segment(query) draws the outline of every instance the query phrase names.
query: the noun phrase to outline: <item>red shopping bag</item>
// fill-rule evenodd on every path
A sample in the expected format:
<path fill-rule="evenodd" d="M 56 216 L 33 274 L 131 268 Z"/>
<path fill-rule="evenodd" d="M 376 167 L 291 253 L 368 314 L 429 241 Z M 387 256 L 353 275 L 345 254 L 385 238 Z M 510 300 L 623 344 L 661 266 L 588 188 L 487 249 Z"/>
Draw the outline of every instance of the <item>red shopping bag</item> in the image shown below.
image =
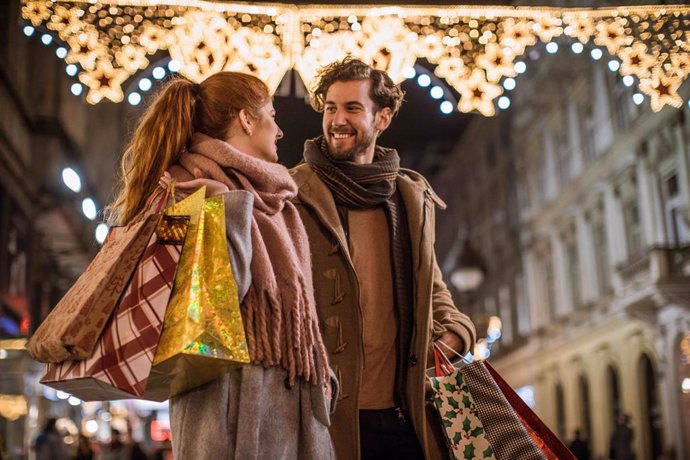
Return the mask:
<path fill-rule="evenodd" d="M 140 398 L 163 401 L 169 395 L 146 393 L 153 360 L 162 330 L 164 316 L 170 297 L 183 244 L 187 231 L 189 219 L 184 216 L 158 216 L 159 222 L 155 232 L 151 236 L 145 251 L 114 313 L 99 339 L 91 356 L 84 360 L 68 361 L 48 364 L 40 382 L 53 388 L 67 392 L 83 400 L 104 400 L 130 398 Z"/>
<path fill-rule="evenodd" d="M 85 271 L 41 324 L 25 346 L 32 357 L 40 362 L 55 363 L 66 360 L 85 359 L 91 356 L 97 341 L 128 283 L 158 223 L 160 216 L 151 215 L 129 226 L 112 228 L 101 249 Z"/>
<path fill-rule="evenodd" d="M 486 361 L 478 361 L 459 367 L 454 366 L 439 349 L 435 348 L 434 353 L 435 369 L 434 376 L 429 378 L 434 391 L 433 401 L 438 412 L 451 458 L 462 459 L 484 459 L 507 460 L 518 459 L 553 460 L 576 460 L 572 454 L 515 392 Z"/>

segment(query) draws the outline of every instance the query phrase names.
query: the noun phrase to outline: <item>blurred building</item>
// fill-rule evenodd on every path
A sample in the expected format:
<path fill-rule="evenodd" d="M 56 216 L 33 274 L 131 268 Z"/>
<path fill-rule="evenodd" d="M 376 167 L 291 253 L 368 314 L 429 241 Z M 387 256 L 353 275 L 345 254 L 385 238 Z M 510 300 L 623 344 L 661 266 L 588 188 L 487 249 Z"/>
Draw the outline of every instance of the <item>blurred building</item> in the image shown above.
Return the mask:
<path fill-rule="evenodd" d="M 78 82 L 60 56 L 64 56 L 58 45 L 20 20 L 19 1 L 0 2 L 0 435 L 11 458 L 23 458 L 29 453 L 29 444 L 48 415 L 71 418 L 78 424 L 82 413 L 64 400 L 46 398 L 37 382 L 42 368 L 30 360 L 23 348 L 23 340 L 37 325 L 86 266 L 99 246 L 94 236 L 100 217 L 93 214 L 102 208 L 110 194 L 116 170 L 116 161 L 126 129 L 127 105 L 106 104 L 95 107 L 84 104 Z M 64 168 L 71 168 L 76 174 L 63 176 Z M 95 206 L 84 202 L 89 197 Z"/>
<path fill-rule="evenodd" d="M 577 428 L 590 439 L 594 457 L 608 458 L 609 440 L 618 413 L 631 415 L 637 458 L 690 458 L 690 110 L 688 106 L 651 113 L 649 100 L 636 92 L 637 81 L 619 76 L 617 62 L 604 50 L 561 42 L 558 49 L 537 46 L 526 54 L 526 72 L 503 82 L 509 100 L 497 118 L 476 117 L 433 182 L 452 210 L 439 216 L 437 252 L 446 255 L 445 270 L 452 274 L 468 247 L 480 254 L 485 269 L 483 285 L 471 292 L 456 291 L 458 303 L 471 312 L 481 329 L 494 314 L 502 320 L 502 336 L 491 351 L 493 365 L 533 405 L 540 416 L 563 440 L 571 440 Z M 684 100 L 688 100 L 689 86 L 680 88 Z"/>

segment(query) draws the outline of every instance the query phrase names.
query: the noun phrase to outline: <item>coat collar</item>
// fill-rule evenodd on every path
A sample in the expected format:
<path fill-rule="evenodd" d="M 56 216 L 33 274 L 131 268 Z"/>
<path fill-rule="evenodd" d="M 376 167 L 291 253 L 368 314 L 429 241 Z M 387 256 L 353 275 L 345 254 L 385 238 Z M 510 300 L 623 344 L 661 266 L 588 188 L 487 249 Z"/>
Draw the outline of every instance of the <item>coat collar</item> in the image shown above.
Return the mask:
<path fill-rule="evenodd" d="M 300 201 L 312 208 L 319 214 L 320 219 L 335 235 L 346 248 L 347 239 L 337 211 L 336 205 L 331 192 L 309 165 L 302 162 L 290 171 L 298 187 L 298 194 Z M 438 207 L 445 210 L 446 205 L 435 193 L 424 177 L 415 171 L 407 169 L 402 169 L 397 179 L 397 185 L 406 208 L 411 235 L 416 235 L 420 230 L 423 222 L 424 202 L 428 198 Z"/>
<path fill-rule="evenodd" d="M 299 200 L 309 207 L 315 210 L 323 224 L 334 232 L 342 247 L 347 248 L 347 240 L 332 194 L 328 188 L 320 179 L 308 163 L 301 163 L 290 171 L 298 187 L 298 194 Z"/>

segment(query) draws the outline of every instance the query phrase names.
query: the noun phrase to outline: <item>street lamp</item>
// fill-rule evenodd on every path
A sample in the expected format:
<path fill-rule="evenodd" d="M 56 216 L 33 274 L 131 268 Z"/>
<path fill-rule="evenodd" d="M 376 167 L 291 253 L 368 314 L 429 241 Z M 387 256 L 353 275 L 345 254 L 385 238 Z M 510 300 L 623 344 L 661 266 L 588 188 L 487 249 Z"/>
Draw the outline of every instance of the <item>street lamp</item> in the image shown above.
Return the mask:
<path fill-rule="evenodd" d="M 481 257 L 472 247 L 467 237 L 458 256 L 455 267 L 450 277 L 451 282 L 459 292 L 464 293 L 475 291 L 481 284 L 484 278 L 485 270 Z"/>

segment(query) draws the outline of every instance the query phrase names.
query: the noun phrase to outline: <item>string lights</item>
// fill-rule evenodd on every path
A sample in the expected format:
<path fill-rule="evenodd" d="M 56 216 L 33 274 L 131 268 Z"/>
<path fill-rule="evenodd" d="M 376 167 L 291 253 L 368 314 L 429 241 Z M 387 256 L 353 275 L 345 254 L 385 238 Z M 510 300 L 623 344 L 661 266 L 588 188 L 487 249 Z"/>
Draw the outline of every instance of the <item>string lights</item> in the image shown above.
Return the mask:
<path fill-rule="evenodd" d="M 574 53 L 579 54 L 588 45 L 592 59 L 600 59 L 604 49 L 619 63 L 618 73 L 637 79 L 639 91 L 649 96 L 652 110 L 659 111 L 666 105 L 680 107 L 683 102 L 677 91 L 690 71 L 690 7 L 681 5 L 657 7 L 628 7 L 593 9 L 459 6 L 455 7 L 294 5 L 290 4 L 259 5 L 193 0 L 164 0 L 153 2 L 138 0 L 119 0 L 78 2 L 62 0 L 22 0 L 22 13 L 28 27 L 40 27 L 60 39 L 66 48 L 65 62 L 79 65 L 79 81 L 88 88 L 86 100 L 94 104 L 104 99 L 119 102 L 125 98 L 121 86 L 133 75 L 149 66 L 149 56 L 166 50 L 182 75 L 198 83 L 216 71 L 231 70 L 253 73 L 275 91 L 287 70 L 294 68 L 309 87 L 320 67 L 350 54 L 388 72 L 398 82 L 408 78 L 418 58 L 424 58 L 435 67 L 434 73 L 460 94 L 457 107 L 462 112 L 478 111 L 488 117 L 507 105 L 503 92 L 515 83 L 505 83 L 524 71 L 522 57 L 527 49 L 539 41 L 549 44 L 548 53 L 558 52 L 558 41 L 570 41 Z"/>

